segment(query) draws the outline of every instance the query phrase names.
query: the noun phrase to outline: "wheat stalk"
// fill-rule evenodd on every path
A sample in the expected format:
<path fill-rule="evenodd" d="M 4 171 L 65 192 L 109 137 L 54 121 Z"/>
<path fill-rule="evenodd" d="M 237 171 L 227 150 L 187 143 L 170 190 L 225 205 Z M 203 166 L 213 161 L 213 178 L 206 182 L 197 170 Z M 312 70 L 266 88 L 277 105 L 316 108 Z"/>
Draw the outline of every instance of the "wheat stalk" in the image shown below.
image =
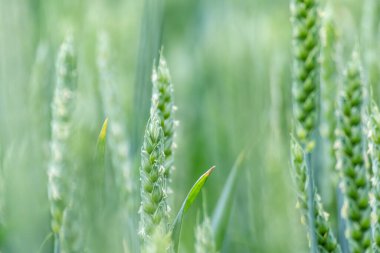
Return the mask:
<path fill-rule="evenodd" d="M 0 253 L 4 246 L 3 243 L 5 231 L 5 216 L 4 212 L 5 204 L 5 182 L 3 167 L 3 160 L 1 146 L 0 147 Z"/>

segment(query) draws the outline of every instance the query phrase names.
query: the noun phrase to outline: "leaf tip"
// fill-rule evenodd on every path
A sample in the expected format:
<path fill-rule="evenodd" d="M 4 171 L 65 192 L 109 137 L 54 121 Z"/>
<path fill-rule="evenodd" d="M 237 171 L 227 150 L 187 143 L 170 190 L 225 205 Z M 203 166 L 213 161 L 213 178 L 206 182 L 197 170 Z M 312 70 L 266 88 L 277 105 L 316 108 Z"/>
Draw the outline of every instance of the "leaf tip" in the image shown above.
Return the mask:
<path fill-rule="evenodd" d="M 208 176 L 213 172 L 216 167 L 217 166 L 212 166 L 205 174 Z"/>
<path fill-rule="evenodd" d="M 99 140 L 103 140 L 107 137 L 106 136 L 108 125 L 108 118 L 105 119 L 100 132 L 99 136 Z"/>

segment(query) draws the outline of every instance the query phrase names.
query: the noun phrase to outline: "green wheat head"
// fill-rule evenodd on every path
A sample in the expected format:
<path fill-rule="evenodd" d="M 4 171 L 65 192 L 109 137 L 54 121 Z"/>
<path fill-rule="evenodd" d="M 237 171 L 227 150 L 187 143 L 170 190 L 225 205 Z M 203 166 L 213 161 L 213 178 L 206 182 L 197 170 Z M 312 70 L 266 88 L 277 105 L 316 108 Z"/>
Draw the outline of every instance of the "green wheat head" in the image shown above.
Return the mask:
<path fill-rule="evenodd" d="M 152 235 L 155 229 L 163 224 L 167 224 L 168 213 L 166 201 L 165 185 L 166 181 L 164 174 L 165 171 L 163 166 L 164 162 L 164 142 L 163 144 L 164 137 L 160 122 L 156 112 L 152 110 L 145 132 L 143 145 L 141 152 L 141 166 L 140 170 L 141 186 L 141 196 L 140 219 L 140 234 L 144 241 L 149 241 L 149 239 Z"/>
<path fill-rule="evenodd" d="M 319 23 L 318 4 L 318 0 L 293 0 L 291 6 L 293 30 L 293 49 L 294 53 L 293 72 L 293 86 L 294 108 L 296 135 L 300 142 L 311 150 L 315 143 L 311 136 L 316 126 L 317 120 L 317 96 L 319 80 L 319 73 L 318 60 L 320 52 Z"/>
<path fill-rule="evenodd" d="M 150 240 L 148 241 L 142 246 L 141 253 L 172 253 L 172 245 L 170 233 L 167 232 L 165 228 L 161 225 L 158 225 L 160 226 L 155 227 L 152 233 Z"/>
<path fill-rule="evenodd" d="M 369 195 L 370 183 L 367 169 L 365 165 L 365 150 L 363 126 L 363 105 L 363 85 L 361 77 L 361 70 L 359 56 L 355 52 L 352 59 L 347 68 L 344 83 L 343 92 L 339 107 L 338 138 L 338 161 L 337 166 L 341 176 L 341 182 L 342 190 L 345 196 L 345 203 L 342 211 L 343 215 L 347 220 L 347 228 L 346 235 L 349 240 L 351 251 L 352 253 L 366 252 L 370 249 L 371 241 L 370 225 L 371 225 Z"/>
<path fill-rule="evenodd" d="M 302 215 L 301 220 L 303 224 L 308 225 L 308 214 L 309 210 L 308 203 L 308 176 L 307 172 L 306 163 L 304 159 L 305 153 L 298 142 L 293 139 L 291 145 L 292 159 L 292 163 L 295 174 L 298 196 L 298 201 L 297 206 L 301 211 Z M 341 250 L 334 235 L 333 234 L 328 221 L 328 214 L 325 212 L 319 195 L 315 192 L 313 196 L 314 208 L 314 212 L 315 226 L 314 230 L 316 234 L 317 240 L 317 244 L 319 252 L 333 252 L 340 253 Z"/>
<path fill-rule="evenodd" d="M 164 150 L 165 156 L 164 167 L 165 171 L 164 174 L 167 179 L 170 180 L 170 175 L 173 169 L 173 158 L 174 140 L 173 142 L 174 134 L 174 128 L 175 124 L 174 115 L 174 111 L 175 109 L 173 99 L 173 86 L 168 68 L 167 63 L 161 51 L 158 67 L 153 69 L 153 73 L 152 78 L 153 85 L 152 104 L 158 107 L 153 109 L 158 111 L 157 112 L 163 132 L 164 136 Z"/>

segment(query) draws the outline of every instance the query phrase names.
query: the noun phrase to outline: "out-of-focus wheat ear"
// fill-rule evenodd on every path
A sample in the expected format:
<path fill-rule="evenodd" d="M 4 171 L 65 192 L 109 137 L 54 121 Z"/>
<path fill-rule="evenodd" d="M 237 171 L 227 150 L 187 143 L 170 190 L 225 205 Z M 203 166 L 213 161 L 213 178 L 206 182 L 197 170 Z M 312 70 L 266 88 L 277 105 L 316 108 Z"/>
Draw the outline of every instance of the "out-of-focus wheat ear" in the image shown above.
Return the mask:
<path fill-rule="evenodd" d="M 173 154 L 174 152 L 174 134 L 175 126 L 174 113 L 175 109 L 173 95 L 173 86 L 167 63 L 163 55 L 162 49 L 161 52 L 158 67 L 153 69 L 152 81 L 153 83 L 152 101 L 152 105 L 158 106 L 152 110 L 157 110 L 158 115 L 163 132 L 164 138 L 164 150 L 165 156 L 164 165 L 164 174 L 168 185 L 170 181 L 170 176 L 174 168 L 173 164 L 174 160 Z M 170 191 L 167 186 L 166 191 Z"/>
<path fill-rule="evenodd" d="M 315 142 L 311 136 L 315 130 L 317 123 L 318 91 L 319 91 L 319 67 L 320 43 L 320 34 L 319 30 L 320 24 L 320 17 L 318 11 L 319 0 L 312 0 L 308 1 L 302 0 L 293 0 L 291 4 L 293 39 L 293 83 L 292 87 L 293 93 L 293 102 L 296 136 L 303 146 L 307 147 L 308 151 L 314 148 Z"/>
<path fill-rule="evenodd" d="M 371 182 L 372 184 L 371 200 L 372 210 L 372 222 L 373 244 L 373 252 L 380 252 L 380 113 L 377 105 L 373 102 L 371 106 L 371 113 L 368 120 L 368 131 L 369 149 L 369 153 L 371 158 L 372 164 L 372 170 L 373 174 Z"/>
<path fill-rule="evenodd" d="M 217 253 L 215 240 L 211 224 L 209 217 L 205 215 L 205 216 L 202 223 L 198 224 L 195 230 L 195 239 L 196 237 L 195 246 L 195 252 L 198 253 Z"/>
<path fill-rule="evenodd" d="M 76 59 L 72 37 L 67 37 L 61 46 L 58 55 L 56 66 L 56 81 L 53 101 L 52 105 L 51 140 L 51 146 L 50 163 L 48 169 L 48 194 L 50 202 L 51 216 L 51 224 L 53 233 L 58 237 L 61 230 L 63 215 L 64 211 L 68 204 L 69 192 L 70 187 L 68 178 L 70 178 L 72 168 L 70 164 L 69 146 L 68 143 L 70 138 L 71 132 L 72 115 L 75 104 L 75 95 L 77 84 L 77 74 Z M 59 239 L 56 239 L 56 243 L 59 244 Z"/>
<path fill-rule="evenodd" d="M 365 164 L 366 148 L 363 123 L 363 116 L 364 112 L 363 107 L 364 100 L 363 97 L 364 87 L 361 75 L 361 66 L 358 53 L 354 52 L 352 58 L 347 67 L 341 97 L 339 103 L 339 111 L 337 141 L 337 167 L 340 172 L 341 184 L 342 191 L 345 196 L 345 202 L 342 210 L 342 214 L 347 221 L 347 225 L 346 236 L 349 242 L 350 252 L 369 252 L 371 244 L 371 209 L 369 199 L 370 183 L 368 171 Z"/>
<path fill-rule="evenodd" d="M 155 229 L 160 226 L 167 232 L 167 224 L 168 215 L 165 190 L 164 161 L 164 137 L 163 132 L 157 112 L 151 109 L 151 114 L 146 127 L 143 145 L 141 151 L 141 165 L 140 169 L 141 191 L 140 222 L 140 227 L 139 232 L 143 240 L 143 245 L 150 241 Z"/>
<path fill-rule="evenodd" d="M 295 176 L 298 198 L 297 206 L 301 212 L 301 221 L 305 226 L 310 226 L 309 219 L 310 200 L 309 199 L 308 189 L 309 185 L 308 181 L 307 164 L 305 160 L 305 152 L 297 141 L 293 139 L 291 144 L 292 164 Z M 332 232 L 330 225 L 328 222 L 328 216 L 324 209 L 319 195 L 315 192 L 312 196 L 314 204 L 314 208 L 313 213 L 314 217 L 314 227 L 309 231 L 314 231 L 316 235 L 316 241 L 318 252 L 333 252 L 340 253 L 341 251 L 336 239 Z"/>
<path fill-rule="evenodd" d="M 338 37 L 335 25 L 328 8 L 324 13 L 322 26 L 321 29 L 321 39 L 322 43 L 321 50 L 321 127 L 321 134 L 326 141 L 328 154 L 327 165 L 331 172 L 334 170 L 336 161 L 335 154 L 335 131 L 337 123 L 336 117 L 337 101 L 337 95 L 339 80 L 337 57 L 338 57 L 338 46 L 337 41 Z"/>
<path fill-rule="evenodd" d="M 61 231 L 61 238 L 60 236 L 61 241 L 60 246 L 61 244 L 61 253 L 80 253 L 84 251 L 84 236 L 83 232 L 84 230 L 82 221 L 81 216 L 81 212 L 78 206 L 78 204 L 73 201 L 64 211 L 62 228 Z"/>

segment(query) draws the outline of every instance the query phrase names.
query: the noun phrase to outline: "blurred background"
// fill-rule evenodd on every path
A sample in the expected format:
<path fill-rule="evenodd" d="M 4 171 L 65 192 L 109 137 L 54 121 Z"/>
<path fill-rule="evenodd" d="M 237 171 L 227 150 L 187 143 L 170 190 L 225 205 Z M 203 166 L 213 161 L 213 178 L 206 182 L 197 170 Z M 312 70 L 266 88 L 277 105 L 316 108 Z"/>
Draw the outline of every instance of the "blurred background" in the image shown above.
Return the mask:
<path fill-rule="evenodd" d="M 296 209 L 296 193 L 290 168 L 289 143 L 292 122 L 291 113 L 291 31 L 289 1 L 285 0 L 165 0 L 81 0 L 48 1 L 44 0 L 0 0 L 0 154 L 5 182 L 1 182 L 3 214 L 9 224 L 6 240 L 10 252 L 37 252 L 44 238 L 50 233 L 46 170 L 49 151 L 51 104 L 54 81 L 54 66 L 59 45 L 67 33 L 74 34 L 78 58 L 78 93 L 75 117 L 76 155 L 78 161 L 88 153 L 87 147 L 93 146 L 105 116 L 101 107 L 96 66 L 96 46 L 98 34 L 105 31 L 110 37 L 113 70 L 117 86 L 117 95 L 122 103 L 135 171 L 137 176 L 143 134 L 150 104 L 151 85 L 150 77 L 153 64 L 162 45 L 172 76 L 179 124 L 176 134 L 175 170 L 173 179 L 172 216 L 176 213 L 193 182 L 207 169 L 215 164 L 217 168 L 204 189 L 208 212 L 212 213 L 228 174 L 240 152 L 247 149 L 246 158 L 241 168 L 227 233 L 222 252 L 307 252 L 307 240 Z M 366 18 L 363 1 L 351 0 L 330 0 L 330 5 L 344 45 L 348 52 L 363 38 L 363 24 Z M 194 226 L 203 202 L 198 200 L 185 218 L 181 243 L 181 252 L 194 252 Z M 376 25 L 373 35 L 368 41 L 378 40 Z M 43 252 L 50 252 L 47 246 Z"/>

